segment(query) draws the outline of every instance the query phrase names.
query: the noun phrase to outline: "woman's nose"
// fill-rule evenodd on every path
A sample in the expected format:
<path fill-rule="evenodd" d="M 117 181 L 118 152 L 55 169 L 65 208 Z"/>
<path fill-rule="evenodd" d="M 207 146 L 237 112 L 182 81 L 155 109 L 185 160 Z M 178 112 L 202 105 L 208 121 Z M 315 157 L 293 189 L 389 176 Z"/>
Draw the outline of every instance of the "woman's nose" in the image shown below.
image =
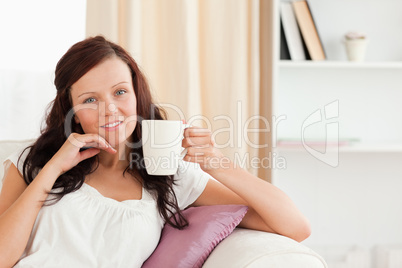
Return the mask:
<path fill-rule="evenodd" d="M 100 114 L 103 116 L 107 116 L 114 115 L 117 111 L 117 107 L 114 103 L 108 102 L 104 102 L 101 108 L 100 109 Z"/>
<path fill-rule="evenodd" d="M 112 103 L 110 103 L 107 107 L 106 112 L 111 115 L 116 113 L 117 109 L 116 105 Z"/>

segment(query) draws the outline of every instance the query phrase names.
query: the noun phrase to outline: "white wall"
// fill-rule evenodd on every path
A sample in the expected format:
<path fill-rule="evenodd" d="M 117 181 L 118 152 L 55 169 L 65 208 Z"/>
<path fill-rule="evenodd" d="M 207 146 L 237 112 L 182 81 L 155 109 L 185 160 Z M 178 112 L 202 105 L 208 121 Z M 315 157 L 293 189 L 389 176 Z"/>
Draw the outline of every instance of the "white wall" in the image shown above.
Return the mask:
<path fill-rule="evenodd" d="M 86 1 L 82 0 L 15 0 L 11 1 L 5 0 L 0 0 L 0 21 L 1 29 L 0 36 L 1 40 L 0 45 L 0 69 L 53 70 L 58 60 L 71 45 L 85 37 L 85 25 Z"/>
<path fill-rule="evenodd" d="M 0 114 L 2 114 L 2 123 L 0 127 L 0 140 L 9 139 L 21 139 L 34 138 L 39 134 L 40 126 L 46 106 L 54 97 L 56 92 L 53 85 L 54 69 L 59 59 L 71 45 L 85 38 L 85 26 L 86 0 L 15 0 L 11 1 L 0 0 L 0 23 L 1 27 L 0 38 Z"/>
<path fill-rule="evenodd" d="M 307 0 L 311 9 L 326 53 L 329 60 L 346 60 L 346 54 L 342 40 L 344 34 L 350 31 L 364 32 L 369 40 L 366 59 L 369 61 L 398 61 L 402 60 L 402 51 L 400 48 L 402 45 L 402 36 L 399 32 L 399 28 L 402 23 L 402 16 L 400 16 L 400 11 L 402 7 L 402 1 L 398 0 L 352 0 Z"/>

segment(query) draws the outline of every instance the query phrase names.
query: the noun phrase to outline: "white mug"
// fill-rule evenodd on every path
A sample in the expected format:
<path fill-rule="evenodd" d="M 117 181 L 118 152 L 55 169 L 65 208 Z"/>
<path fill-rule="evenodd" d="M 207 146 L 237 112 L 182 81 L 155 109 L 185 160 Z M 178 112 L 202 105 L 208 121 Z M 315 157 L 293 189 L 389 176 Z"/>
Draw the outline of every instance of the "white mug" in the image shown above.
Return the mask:
<path fill-rule="evenodd" d="M 149 175 L 172 175 L 176 173 L 178 168 L 179 162 L 187 152 L 181 147 L 185 128 L 189 127 L 191 126 L 180 121 L 168 120 L 142 120 L 142 142 L 145 168 Z"/>

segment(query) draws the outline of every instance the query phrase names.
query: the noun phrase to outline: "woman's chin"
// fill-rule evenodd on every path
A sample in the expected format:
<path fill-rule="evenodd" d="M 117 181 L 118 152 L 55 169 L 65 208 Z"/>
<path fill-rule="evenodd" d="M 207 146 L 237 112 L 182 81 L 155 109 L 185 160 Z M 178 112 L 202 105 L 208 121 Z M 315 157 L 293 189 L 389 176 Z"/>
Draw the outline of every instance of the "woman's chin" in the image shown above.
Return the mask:
<path fill-rule="evenodd" d="M 118 140 L 114 139 L 107 139 L 106 137 L 106 140 L 114 149 L 119 150 L 119 148 L 125 148 L 127 143 L 129 143 L 129 139 L 124 138 L 116 139 Z"/>

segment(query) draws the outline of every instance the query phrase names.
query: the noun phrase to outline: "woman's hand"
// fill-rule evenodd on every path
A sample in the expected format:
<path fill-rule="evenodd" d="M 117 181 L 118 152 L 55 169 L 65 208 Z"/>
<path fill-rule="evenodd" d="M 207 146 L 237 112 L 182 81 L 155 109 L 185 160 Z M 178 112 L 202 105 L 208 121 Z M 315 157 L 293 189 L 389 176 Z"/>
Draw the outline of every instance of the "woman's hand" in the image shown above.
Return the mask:
<path fill-rule="evenodd" d="M 310 226 L 307 220 L 297 208 L 290 198 L 278 188 L 271 184 L 255 176 L 231 162 L 228 158 L 224 156 L 216 146 L 210 131 L 206 129 L 192 127 L 185 130 L 182 146 L 189 150 L 183 160 L 191 162 L 199 163 L 202 169 L 218 181 L 210 180 L 205 188 L 203 192 L 193 204 L 195 206 L 226 204 L 243 204 L 249 206 L 249 211 L 243 219 L 240 226 L 243 227 L 277 233 L 291 238 L 297 241 L 302 241 L 310 235 Z"/>
<path fill-rule="evenodd" d="M 99 153 L 101 149 L 106 151 L 110 153 L 116 153 L 116 150 L 103 138 L 97 134 L 84 134 L 72 133 L 68 138 L 63 145 L 58 151 L 52 158 L 49 162 L 53 167 L 57 168 L 60 174 L 66 172 L 75 166 L 82 161 L 91 157 Z M 84 148 L 88 148 L 89 149 L 81 150 Z"/>
<path fill-rule="evenodd" d="M 223 168 L 225 168 L 230 164 L 230 160 L 222 154 L 220 150 L 217 148 L 215 143 L 212 137 L 211 131 L 207 129 L 196 127 L 192 127 L 185 129 L 183 143 L 182 141 L 182 146 L 188 150 L 183 160 L 190 162 L 199 163 L 201 168 L 206 172 L 217 171 Z"/>

